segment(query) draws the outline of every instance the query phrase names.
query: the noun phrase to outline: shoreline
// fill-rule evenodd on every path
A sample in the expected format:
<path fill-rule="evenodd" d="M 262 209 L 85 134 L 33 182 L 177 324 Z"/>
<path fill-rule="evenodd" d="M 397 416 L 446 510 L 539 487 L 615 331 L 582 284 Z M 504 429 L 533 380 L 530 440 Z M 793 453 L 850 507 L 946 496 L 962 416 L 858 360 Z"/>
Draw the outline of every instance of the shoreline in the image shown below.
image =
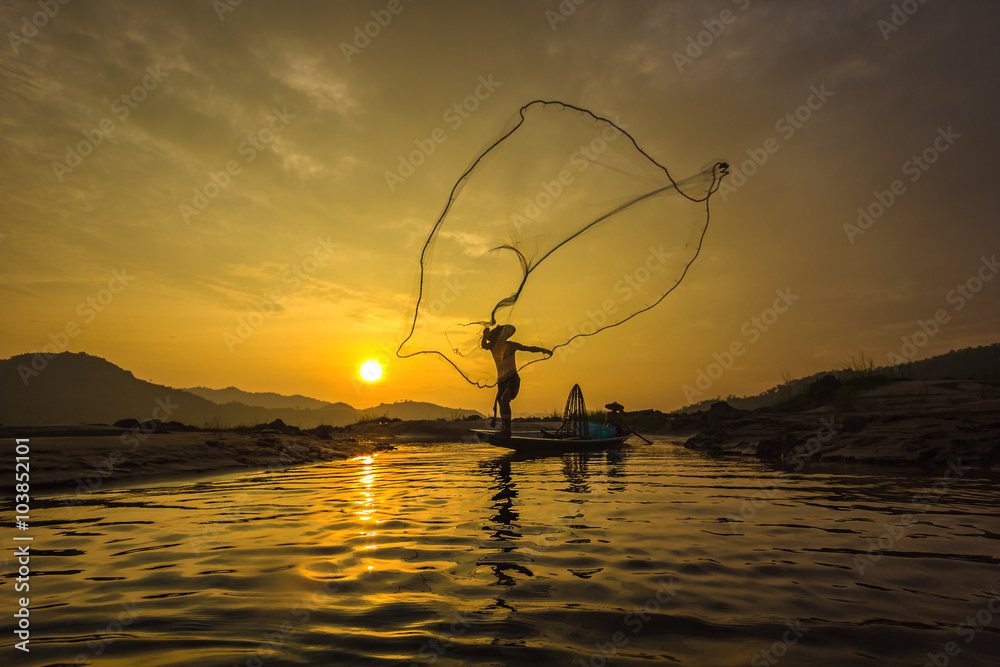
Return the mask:
<path fill-rule="evenodd" d="M 782 411 L 774 409 L 738 410 L 723 402 L 713 404 L 710 410 L 673 420 L 673 427 L 695 427 L 695 433 L 689 433 L 683 446 L 713 457 L 748 457 L 784 463 L 798 468 L 810 461 L 847 462 L 925 466 L 938 466 L 959 461 L 979 467 L 1000 469 L 1000 383 L 964 380 L 896 381 L 862 393 L 846 405 L 826 404 L 800 411 Z"/>
<path fill-rule="evenodd" d="M 249 432 L 191 430 L 160 433 L 143 433 L 134 429 L 123 429 L 99 425 L 60 425 L 48 427 L 1 427 L 0 435 L 3 439 L 28 438 L 31 492 L 49 495 L 70 494 L 82 495 L 101 488 L 117 488 L 208 477 L 236 472 L 278 469 L 368 455 L 393 448 L 385 439 L 345 434 L 337 439 L 307 434 L 288 435 L 272 429 Z M 5 486 L 3 497 L 13 494 L 13 486 Z"/>
<path fill-rule="evenodd" d="M 31 492 L 48 495 L 83 494 L 102 488 L 136 487 L 159 483 L 171 483 L 235 473 L 281 469 L 336 460 L 344 460 L 394 449 L 397 444 L 448 442 L 479 443 L 469 432 L 479 421 L 449 421 L 429 420 L 369 422 L 340 427 L 323 427 L 306 431 L 277 422 L 258 429 L 203 430 L 187 427 L 156 432 L 98 424 L 81 424 L 34 426 L 0 426 L 0 440 L 28 439 Z M 0 497 L 13 497 L 13 486 L 3 486 Z"/>
<path fill-rule="evenodd" d="M 946 380 L 894 382 L 859 394 L 847 405 L 825 404 L 798 410 L 763 408 L 751 411 L 739 410 L 719 401 L 703 412 L 667 414 L 652 410 L 627 413 L 627 418 L 641 435 L 672 438 L 687 448 L 712 457 L 750 457 L 800 469 L 808 462 L 851 462 L 884 465 L 939 466 L 958 461 L 963 465 L 1000 469 L 1000 382 Z M 186 427 L 159 433 L 104 425 L 0 426 L 0 438 L 29 438 L 32 491 L 46 494 L 85 493 L 98 489 L 174 482 L 239 472 L 287 468 L 390 451 L 400 444 L 449 442 L 479 444 L 468 429 L 484 426 L 489 420 L 450 421 L 432 420 L 393 421 L 385 420 L 305 431 L 277 422 L 255 429 L 201 430 Z M 559 422 L 515 421 L 515 431 L 521 425 L 557 427 Z M 14 493 L 12 485 L 0 493 L 4 498 Z"/>

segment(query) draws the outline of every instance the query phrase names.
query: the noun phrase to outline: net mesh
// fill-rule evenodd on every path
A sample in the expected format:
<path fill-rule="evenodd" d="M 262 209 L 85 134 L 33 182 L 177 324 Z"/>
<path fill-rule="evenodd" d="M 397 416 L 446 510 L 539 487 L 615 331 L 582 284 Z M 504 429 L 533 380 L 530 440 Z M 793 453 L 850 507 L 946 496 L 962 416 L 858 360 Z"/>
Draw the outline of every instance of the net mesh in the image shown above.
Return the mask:
<path fill-rule="evenodd" d="M 518 343 L 552 350 L 553 355 L 521 354 L 517 369 L 553 356 L 563 357 L 583 339 L 622 324 L 659 304 L 682 281 L 699 252 L 709 223 L 709 202 L 728 170 L 724 162 L 714 162 L 692 176 L 678 181 L 636 143 L 623 126 L 586 110 L 560 102 L 534 101 L 524 106 L 496 140 L 476 158 L 455 183 L 420 252 L 420 272 L 409 329 L 397 352 L 398 357 L 434 354 L 451 364 L 467 381 L 482 387 L 495 386 L 497 374 L 490 354 L 481 347 L 482 328 L 498 324 L 515 324 Z"/>

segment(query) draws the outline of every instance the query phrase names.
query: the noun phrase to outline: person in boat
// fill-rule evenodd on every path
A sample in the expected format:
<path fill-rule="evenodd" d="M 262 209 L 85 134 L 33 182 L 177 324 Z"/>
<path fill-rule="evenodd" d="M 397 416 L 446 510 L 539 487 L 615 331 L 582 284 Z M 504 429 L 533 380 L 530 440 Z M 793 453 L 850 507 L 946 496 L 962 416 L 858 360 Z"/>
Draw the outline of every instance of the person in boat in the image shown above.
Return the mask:
<path fill-rule="evenodd" d="M 498 405 L 501 418 L 501 435 L 509 437 L 511 430 L 511 409 L 510 404 L 518 394 L 520 383 L 515 357 L 517 351 L 546 354 L 550 356 L 554 353 L 546 348 L 534 346 L 526 346 L 509 339 L 517 331 L 513 325 L 506 324 L 493 327 L 485 327 L 482 335 L 481 346 L 492 353 L 496 365 L 498 377 L 494 414 Z"/>
<path fill-rule="evenodd" d="M 605 425 L 615 427 L 616 431 L 616 435 L 621 436 L 635 433 L 625 420 L 623 412 L 624 406 L 617 402 L 613 402 L 605 405 L 608 412 L 606 416 Z"/>

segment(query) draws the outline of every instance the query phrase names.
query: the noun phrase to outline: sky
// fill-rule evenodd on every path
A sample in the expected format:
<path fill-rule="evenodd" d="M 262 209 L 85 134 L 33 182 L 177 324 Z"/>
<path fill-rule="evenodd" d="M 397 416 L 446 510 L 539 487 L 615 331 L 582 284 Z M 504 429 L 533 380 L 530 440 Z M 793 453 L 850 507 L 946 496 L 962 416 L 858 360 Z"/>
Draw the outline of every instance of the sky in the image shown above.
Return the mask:
<path fill-rule="evenodd" d="M 203 386 L 302 394 L 361 407 L 407 399 L 490 411 L 493 393 L 469 384 L 435 357 L 394 358 L 412 313 L 420 249 L 460 174 L 531 99 L 560 100 L 624 122 L 638 143 L 674 174 L 692 174 L 716 160 L 728 160 L 732 171 L 711 201 L 711 221 L 700 253 L 681 286 L 655 309 L 587 341 L 572 354 L 525 368 L 514 413 L 560 410 L 574 382 L 593 407 L 616 399 L 630 409 L 671 409 L 714 396 L 755 394 L 792 377 L 845 366 L 862 354 L 881 364 L 996 342 L 999 295 L 996 167 L 1000 4 L 983 0 L 878 1 L 544 2 L 131 2 L 2 2 L 4 43 L 0 48 L 0 313 L 0 356 L 59 349 L 101 356 L 146 380 L 175 387 Z M 363 383 L 357 368 L 370 357 L 384 362 L 383 380 Z"/>

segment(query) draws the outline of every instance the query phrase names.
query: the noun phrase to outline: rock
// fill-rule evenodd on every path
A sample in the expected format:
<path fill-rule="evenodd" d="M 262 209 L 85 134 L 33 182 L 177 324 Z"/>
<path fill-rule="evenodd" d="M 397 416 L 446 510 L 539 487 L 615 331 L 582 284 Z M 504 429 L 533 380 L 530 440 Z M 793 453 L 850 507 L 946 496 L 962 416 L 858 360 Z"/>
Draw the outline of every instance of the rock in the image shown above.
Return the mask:
<path fill-rule="evenodd" d="M 189 431 L 198 430 L 193 427 L 184 424 L 178 421 L 169 421 L 162 425 L 163 432 L 178 431 Z"/>
<path fill-rule="evenodd" d="M 810 407 L 816 407 L 832 403 L 838 390 L 841 386 L 841 381 L 837 379 L 834 375 L 828 374 L 808 385 L 805 392 L 806 400 Z"/>
<path fill-rule="evenodd" d="M 285 435 L 295 435 L 301 433 L 301 431 L 298 427 L 285 424 L 282 419 L 278 418 L 267 424 L 261 424 L 257 426 L 255 430 L 263 432 L 276 432 Z"/>
<path fill-rule="evenodd" d="M 139 424 L 139 430 L 145 433 L 157 433 L 162 432 L 162 427 L 163 423 L 161 419 L 156 418 L 145 420 Z"/>
<path fill-rule="evenodd" d="M 320 425 L 304 432 L 326 440 L 332 439 L 334 432 L 343 431 L 343 427 L 335 427 L 328 425 Z"/>
<path fill-rule="evenodd" d="M 840 425 L 840 431 L 846 433 L 858 432 L 863 430 L 871 420 L 859 415 L 850 415 L 843 419 Z"/>
<path fill-rule="evenodd" d="M 727 435 L 725 431 L 721 429 L 713 429 L 700 432 L 689 438 L 683 444 L 684 448 L 699 450 L 705 450 L 718 449 L 719 444 L 725 440 Z"/>
<path fill-rule="evenodd" d="M 130 429 L 138 429 L 140 426 L 140 422 L 133 418 L 129 418 L 116 421 L 113 425 L 114 427 Z"/>
<path fill-rule="evenodd" d="M 638 411 L 631 411 L 624 413 L 627 423 L 635 429 L 639 431 L 657 431 L 665 428 L 671 425 L 671 417 L 658 410 L 652 409 L 647 409 Z"/>
<path fill-rule="evenodd" d="M 718 401 L 710 406 L 709 410 L 703 414 L 702 419 L 704 423 L 710 426 L 714 426 L 720 423 L 743 415 L 746 411 L 740 410 L 731 406 L 726 401 Z"/>
<path fill-rule="evenodd" d="M 756 448 L 756 456 L 761 459 L 773 459 L 782 458 L 787 451 L 791 448 L 788 443 L 790 433 L 786 432 L 779 432 L 759 441 Z"/>

